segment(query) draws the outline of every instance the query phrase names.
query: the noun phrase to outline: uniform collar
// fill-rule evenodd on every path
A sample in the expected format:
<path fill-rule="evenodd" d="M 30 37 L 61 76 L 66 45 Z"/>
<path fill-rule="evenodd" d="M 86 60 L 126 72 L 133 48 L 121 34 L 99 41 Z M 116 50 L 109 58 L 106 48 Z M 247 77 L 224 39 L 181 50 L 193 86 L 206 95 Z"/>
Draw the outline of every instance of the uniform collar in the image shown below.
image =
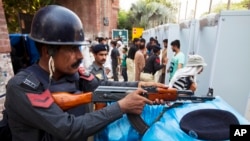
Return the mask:
<path fill-rule="evenodd" d="M 92 65 L 93 67 L 96 71 L 97 71 L 101 69 L 103 69 L 103 65 L 102 67 L 98 66 L 94 61 Z"/>

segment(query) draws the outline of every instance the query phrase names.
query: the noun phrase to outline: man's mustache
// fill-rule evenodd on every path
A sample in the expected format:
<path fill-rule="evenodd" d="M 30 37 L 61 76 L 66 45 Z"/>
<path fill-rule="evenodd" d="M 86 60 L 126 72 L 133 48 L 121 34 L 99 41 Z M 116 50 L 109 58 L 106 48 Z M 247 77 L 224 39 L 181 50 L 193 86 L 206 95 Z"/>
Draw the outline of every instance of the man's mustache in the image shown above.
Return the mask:
<path fill-rule="evenodd" d="M 70 66 L 73 68 L 75 68 L 80 67 L 78 66 L 82 63 L 82 59 L 80 59 L 78 60 Z"/>

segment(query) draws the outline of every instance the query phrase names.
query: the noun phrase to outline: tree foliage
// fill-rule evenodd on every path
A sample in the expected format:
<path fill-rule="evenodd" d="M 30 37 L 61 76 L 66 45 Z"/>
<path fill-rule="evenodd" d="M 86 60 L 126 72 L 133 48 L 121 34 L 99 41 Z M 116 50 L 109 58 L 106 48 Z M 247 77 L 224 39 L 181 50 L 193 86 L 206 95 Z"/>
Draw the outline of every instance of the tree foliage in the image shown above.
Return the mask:
<path fill-rule="evenodd" d="M 170 22 L 174 22 L 175 17 L 173 17 L 171 13 L 172 13 L 174 9 L 170 2 L 169 2 L 165 0 L 138 0 L 134 5 L 133 3 L 129 12 L 127 12 L 127 19 L 126 19 L 131 26 L 131 27 L 135 26 L 136 27 L 148 28 L 156 26 L 162 24 Z"/>
<path fill-rule="evenodd" d="M 243 0 L 241 3 L 244 8 L 250 9 L 250 0 Z"/>
<path fill-rule="evenodd" d="M 147 4 L 153 2 L 159 3 L 166 6 L 166 7 L 173 8 L 174 8 L 170 1 L 166 0 L 145 0 L 145 1 Z"/>
<path fill-rule="evenodd" d="M 250 4 L 250 0 L 243 0 L 242 2 L 236 3 L 231 3 L 230 6 L 230 10 L 245 10 L 249 9 Z M 213 8 L 212 11 L 212 12 L 217 13 L 219 13 L 223 10 L 227 10 L 227 4 L 225 3 L 221 4 L 220 4 Z"/>
<path fill-rule="evenodd" d="M 121 29 L 127 29 L 129 32 L 130 40 L 131 38 L 132 27 L 140 27 L 145 29 L 157 26 L 157 25 L 164 24 L 170 22 L 175 22 L 175 18 L 172 13 L 175 13 L 177 8 L 172 5 L 168 0 L 138 0 L 136 3 L 132 4 L 132 5 L 129 11 L 120 10 L 119 12 L 118 19 L 118 28 Z"/>
<path fill-rule="evenodd" d="M 53 0 L 21 0 L 23 1 L 17 0 L 2 0 L 7 23 L 8 27 L 9 33 L 19 33 L 20 31 L 20 27 L 18 18 L 18 14 L 21 13 L 29 14 L 33 15 L 36 11 L 42 7 L 46 6 L 47 5 L 55 3 L 55 1 Z"/>
<path fill-rule="evenodd" d="M 121 29 L 127 29 L 128 31 L 128 33 L 129 37 L 127 38 L 131 39 L 132 37 L 131 38 L 132 32 L 132 24 L 131 24 L 133 20 L 133 19 L 130 18 L 129 12 L 128 12 L 124 10 L 120 10 L 118 14 L 118 27 L 116 28 Z"/>

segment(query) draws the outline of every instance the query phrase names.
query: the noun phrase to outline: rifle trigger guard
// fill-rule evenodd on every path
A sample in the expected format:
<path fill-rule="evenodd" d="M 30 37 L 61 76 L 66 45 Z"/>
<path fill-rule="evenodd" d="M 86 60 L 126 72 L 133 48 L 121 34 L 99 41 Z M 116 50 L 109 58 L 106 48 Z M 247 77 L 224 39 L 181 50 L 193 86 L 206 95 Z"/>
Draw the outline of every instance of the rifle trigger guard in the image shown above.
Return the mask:
<path fill-rule="evenodd" d="M 144 93 L 144 92 L 140 94 L 142 96 L 146 98 L 148 98 L 148 93 Z"/>

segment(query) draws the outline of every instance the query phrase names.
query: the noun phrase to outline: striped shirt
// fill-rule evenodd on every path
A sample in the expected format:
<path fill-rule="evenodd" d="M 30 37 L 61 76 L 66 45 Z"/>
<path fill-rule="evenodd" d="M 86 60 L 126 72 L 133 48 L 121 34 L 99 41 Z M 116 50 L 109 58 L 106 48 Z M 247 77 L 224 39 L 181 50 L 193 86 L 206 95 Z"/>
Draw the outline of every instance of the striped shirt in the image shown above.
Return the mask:
<path fill-rule="evenodd" d="M 173 88 L 175 88 L 179 90 L 189 90 L 191 85 L 194 81 L 193 77 L 189 76 L 190 77 L 182 77 L 177 80 L 173 85 Z"/>

